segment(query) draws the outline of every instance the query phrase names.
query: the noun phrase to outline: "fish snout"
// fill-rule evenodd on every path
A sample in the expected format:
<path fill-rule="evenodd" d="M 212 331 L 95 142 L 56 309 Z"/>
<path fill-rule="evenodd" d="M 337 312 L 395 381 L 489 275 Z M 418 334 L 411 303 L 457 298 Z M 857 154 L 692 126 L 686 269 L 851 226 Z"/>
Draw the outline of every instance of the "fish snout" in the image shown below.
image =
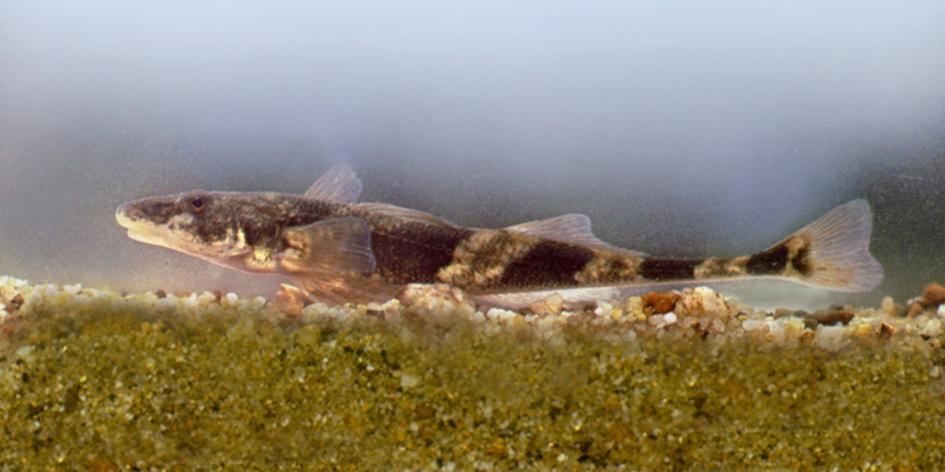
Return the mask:
<path fill-rule="evenodd" d="M 131 226 L 134 222 L 136 220 L 140 218 L 140 212 L 133 204 L 133 202 L 126 202 L 118 207 L 115 214 L 116 222 L 121 226 L 127 228 Z"/>

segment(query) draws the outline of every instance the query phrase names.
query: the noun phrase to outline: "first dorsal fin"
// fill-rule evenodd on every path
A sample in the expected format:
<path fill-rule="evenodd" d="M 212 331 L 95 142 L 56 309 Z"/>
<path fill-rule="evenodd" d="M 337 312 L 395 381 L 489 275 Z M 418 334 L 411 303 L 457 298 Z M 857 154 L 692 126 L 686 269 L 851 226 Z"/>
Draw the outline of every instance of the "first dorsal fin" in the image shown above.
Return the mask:
<path fill-rule="evenodd" d="M 550 218 L 523 223 L 505 228 L 507 230 L 564 243 L 594 248 L 619 251 L 636 255 L 643 255 L 643 253 L 613 246 L 599 239 L 592 233 L 590 219 L 584 214 L 571 213 Z"/>
<path fill-rule="evenodd" d="M 288 228 L 283 235 L 288 247 L 279 257 L 282 268 L 289 273 L 295 275 L 302 273 L 325 274 L 333 274 L 357 272 L 371 272 L 375 270 L 376 263 L 371 246 L 370 227 L 363 219 L 355 217 L 325 219 L 308 225 Z"/>
<path fill-rule="evenodd" d="M 304 195 L 305 197 L 322 200 L 328 200 L 347 203 L 352 203 L 357 201 L 363 186 L 361 181 L 350 166 L 346 164 L 340 164 L 332 167 L 310 186 Z"/>

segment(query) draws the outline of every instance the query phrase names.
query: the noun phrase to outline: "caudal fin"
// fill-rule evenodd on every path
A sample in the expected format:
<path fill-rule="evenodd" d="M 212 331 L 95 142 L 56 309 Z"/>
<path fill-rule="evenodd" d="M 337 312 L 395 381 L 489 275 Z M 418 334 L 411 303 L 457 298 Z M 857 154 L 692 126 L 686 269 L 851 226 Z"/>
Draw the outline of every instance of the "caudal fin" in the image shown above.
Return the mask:
<path fill-rule="evenodd" d="M 857 199 L 837 207 L 815 221 L 800 229 L 771 248 L 752 256 L 748 263 L 749 273 L 758 273 L 779 259 L 786 262 L 784 269 L 779 275 L 801 283 L 822 287 L 835 291 L 852 292 L 863 292 L 873 290 L 883 279 L 882 265 L 870 254 L 869 247 L 872 230 L 872 212 L 866 200 Z"/>

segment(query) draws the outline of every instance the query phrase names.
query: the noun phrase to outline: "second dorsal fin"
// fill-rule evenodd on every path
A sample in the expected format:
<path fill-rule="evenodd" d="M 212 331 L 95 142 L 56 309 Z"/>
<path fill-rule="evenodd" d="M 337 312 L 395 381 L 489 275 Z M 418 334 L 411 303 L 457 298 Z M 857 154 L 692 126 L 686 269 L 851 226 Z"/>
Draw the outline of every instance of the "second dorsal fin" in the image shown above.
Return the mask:
<path fill-rule="evenodd" d="M 334 165 L 309 187 L 304 196 L 310 198 L 322 200 L 328 200 L 347 203 L 352 203 L 357 201 L 363 186 L 361 181 L 349 165 L 345 164 Z"/>
<path fill-rule="evenodd" d="M 437 226 L 457 227 L 453 223 L 430 214 L 419 210 L 410 209 L 383 203 L 369 202 L 367 203 L 361 203 L 356 206 L 359 210 L 375 215 L 380 215 L 400 220 L 421 223 Z"/>
<path fill-rule="evenodd" d="M 613 246 L 599 239 L 592 233 L 590 220 L 585 214 L 572 213 L 545 219 L 527 222 L 505 228 L 506 230 L 518 232 L 537 237 L 564 243 L 600 249 L 619 251 L 636 255 L 643 255 L 643 253 Z"/>

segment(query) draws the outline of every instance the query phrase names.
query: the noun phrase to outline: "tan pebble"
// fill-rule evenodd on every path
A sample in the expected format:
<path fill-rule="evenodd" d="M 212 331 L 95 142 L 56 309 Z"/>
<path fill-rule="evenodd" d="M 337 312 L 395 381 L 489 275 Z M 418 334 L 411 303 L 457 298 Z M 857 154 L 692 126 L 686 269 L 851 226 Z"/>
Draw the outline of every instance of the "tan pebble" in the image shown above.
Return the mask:
<path fill-rule="evenodd" d="M 678 315 L 685 316 L 694 316 L 698 317 L 705 316 L 717 317 L 732 316 L 732 309 L 722 296 L 712 290 L 705 287 L 696 287 L 696 288 L 683 290 L 674 310 Z"/>
<path fill-rule="evenodd" d="M 909 305 L 907 312 L 907 317 L 915 317 L 921 314 L 924 310 L 923 306 L 919 302 L 914 302 Z"/>
<path fill-rule="evenodd" d="M 897 328 L 890 324 L 883 322 L 880 327 L 879 336 L 882 339 L 888 339 L 897 332 Z"/>
<path fill-rule="evenodd" d="M 21 307 L 24 303 L 24 299 L 22 295 L 18 294 L 10 300 L 10 308 L 12 308 L 12 310 L 7 310 L 11 312 L 15 311 Z"/>
<path fill-rule="evenodd" d="M 773 314 L 774 318 L 779 318 L 791 316 L 794 312 L 791 310 L 784 308 L 779 308 L 775 310 L 774 310 Z"/>
<path fill-rule="evenodd" d="M 855 336 L 866 337 L 872 335 L 873 331 L 871 325 L 867 323 L 863 323 L 856 326 L 854 332 Z"/>
<path fill-rule="evenodd" d="M 821 310 L 807 316 L 807 320 L 813 320 L 822 325 L 832 326 L 837 324 L 841 324 L 845 325 L 855 317 L 854 312 L 847 310 Z"/>
<path fill-rule="evenodd" d="M 648 292 L 643 298 L 644 306 L 652 309 L 653 313 L 662 314 L 672 311 L 676 303 L 680 298 L 679 294 L 672 292 Z"/>
<path fill-rule="evenodd" d="M 812 345 L 816 337 L 815 331 L 805 331 L 799 338 L 799 342 L 804 345 Z"/>
<path fill-rule="evenodd" d="M 922 296 L 927 307 L 936 307 L 945 302 L 945 287 L 935 283 L 927 285 Z"/>
<path fill-rule="evenodd" d="M 299 288 L 288 284 L 282 284 L 275 298 L 275 303 L 279 310 L 291 316 L 297 316 L 301 315 L 302 311 L 306 304 L 307 298 Z"/>
<path fill-rule="evenodd" d="M 539 301 L 531 305 L 530 308 L 534 313 L 544 315 L 557 315 L 562 311 L 564 303 L 564 298 L 558 293 L 554 293 L 554 294 Z"/>

